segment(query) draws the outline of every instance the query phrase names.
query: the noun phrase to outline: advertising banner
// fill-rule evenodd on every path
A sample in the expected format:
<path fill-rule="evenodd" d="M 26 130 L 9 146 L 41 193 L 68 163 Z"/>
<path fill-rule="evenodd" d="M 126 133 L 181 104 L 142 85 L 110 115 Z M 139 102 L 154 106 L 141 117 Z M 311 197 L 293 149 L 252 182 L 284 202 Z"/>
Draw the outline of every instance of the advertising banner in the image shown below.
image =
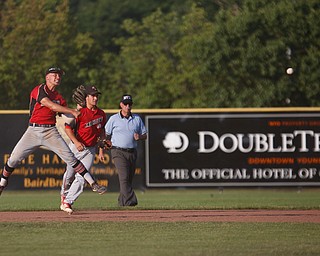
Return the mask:
<path fill-rule="evenodd" d="M 320 111 L 287 111 L 247 111 L 243 109 L 234 112 L 218 110 L 207 110 L 203 112 L 194 110 L 184 111 L 171 111 L 153 110 L 137 111 L 143 119 L 148 129 L 148 139 L 139 143 L 136 173 L 134 180 L 134 188 L 143 189 L 147 187 L 151 188 L 190 187 L 216 187 L 277 186 L 319 186 L 320 176 Z M 56 154 L 44 148 L 40 148 L 24 160 L 19 167 L 15 169 L 7 189 L 11 190 L 48 189 L 60 189 L 66 164 Z M 16 112 L 0 113 L 0 131 L 2 135 L 0 143 L 0 168 L 2 168 L 12 150 L 27 128 L 28 122 L 28 111 Z M 99 162 L 97 155 L 91 171 L 101 184 L 108 186 L 109 191 L 118 191 L 119 187 L 117 171 L 111 159 L 110 151 L 106 151 L 104 163 Z M 59 117 L 57 127 L 68 144 L 68 139 L 63 130 L 63 126 Z"/>
<path fill-rule="evenodd" d="M 45 148 L 39 148 L 25 159 L 21 163 L 14 171 L 10 179 L 7 190 L 59 190 L 62 184 L 62 178 L 65 171 L 66 165 L 55 153 Z M 14 147 L 28 127 L 28 120 L 29 118 L 28 111 L 18 112 L 11 111 L 10 113 L 0 114 L 0 131 L 1 135 L 0 148 L 0 169 L 2 169 Z M 107 186 L 109 191 L 119 191 L 118 173 L 112 161 L 110 151 L 105 151 L 105 158 L 104 162 L 100 162 L 98 158 L 98 149 L 96 157 L 90 171 L 101 185 Z M 144 172 L 144 144 L 139 145 L 140 156 L 137 163 L 134 180 L 134 185 L 136 188 L 145 187 Z M 57 116 L 57 128 L 67 143 L 70 141 L 64 131 L 64 124 L 61 119 Z"/>
<path fill-rule="evenodd" d="M 223 113 L 218 112 L 206 114 L 197 113 L 150 115 L 146 115 L 146 123 L 149 134 L 146 146 L 146 187 L 193 187 L 258 186 L 320 186 L 320 113 L 312 112 L 255 112 Z"/>

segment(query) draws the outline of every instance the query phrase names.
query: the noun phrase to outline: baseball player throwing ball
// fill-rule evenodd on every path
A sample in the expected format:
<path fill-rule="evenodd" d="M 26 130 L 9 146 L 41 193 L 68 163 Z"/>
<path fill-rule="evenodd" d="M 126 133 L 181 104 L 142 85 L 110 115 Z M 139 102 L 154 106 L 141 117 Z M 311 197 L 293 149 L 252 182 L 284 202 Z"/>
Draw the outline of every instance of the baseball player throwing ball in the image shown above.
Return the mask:
<path fill-rule="evenodd" d="M 61 96 L 56 89 L 61 83 L 62 77 L 65 73 L 63 70 L 57 67 L 51 67 L 46 71 L 45 82 L 37 86 L 31 91 L 30 98 L 30 117 L 28 127 L 23 135 L 14 148 L 2 171 L 0 182 L 0 195 L 8 184 L 8 181 L 15 168 L 28 156 L 41 146 L 42 146 L 54 152 L 64 161 L 69 165 L 87 181 L 91 185 L 92 190 L 102 194 L 106 191 L 105 187 L 98 185 L 82 163 L 75 157 L 58 131 L 56 127 L 56 114 L 59 113 L 71 114 L 75 117 L 79 117 L 80 111 L 78 110 L 68 108 L 65 99 Z"/>
<path fill-rule="evenodd" d="M 93 164 L 94 158 L 95 160 L 96 146 L 98 145 L 104 148 L 111 148 L 111 142 L 106 142 L 105 139 L 104 127 L 106 123 L 106 116 L 103 110 L 97 107 L 97 105 L 100 93 L 95 86 L 89 85 L 80 85 L 74 90 L 72 98 L 79 108 L 81 113 L 71 124 L 65 124 L 65 131 L 70 140 L 69 146 L 71 150 L 79 160 L 83 163 L 87 170 L 90 170 Z M 72 215 L 73 211 L 72 206 L 83 191 L 85 184 L 85 179 L 79 174 L 75 172 L 71 165 L 67 165 L 67 170 L 64 174 L 63 179 L 63 183 L 61 189 L 61 202 L 60 209 Z"/>

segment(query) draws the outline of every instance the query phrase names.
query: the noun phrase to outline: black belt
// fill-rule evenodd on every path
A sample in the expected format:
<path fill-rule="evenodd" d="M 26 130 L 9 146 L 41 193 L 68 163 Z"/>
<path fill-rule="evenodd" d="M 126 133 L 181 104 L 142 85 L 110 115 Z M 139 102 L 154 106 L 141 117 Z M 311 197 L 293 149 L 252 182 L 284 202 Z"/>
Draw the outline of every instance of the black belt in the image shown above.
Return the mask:
<path fill-rule="evenodd" d="M 29 126 L 35 127 L 39 127 L 50 128 L 55 126 L 55 124 L 43 124 L 29 123 Z"/>
<path fill-rule="evenodd" d="M 112 149 L 116 149 L 127 152 L 132 153 L 133 153 L 135 149 L 133 148 L 124 148 L 113 146 L 112 145 Z"/>

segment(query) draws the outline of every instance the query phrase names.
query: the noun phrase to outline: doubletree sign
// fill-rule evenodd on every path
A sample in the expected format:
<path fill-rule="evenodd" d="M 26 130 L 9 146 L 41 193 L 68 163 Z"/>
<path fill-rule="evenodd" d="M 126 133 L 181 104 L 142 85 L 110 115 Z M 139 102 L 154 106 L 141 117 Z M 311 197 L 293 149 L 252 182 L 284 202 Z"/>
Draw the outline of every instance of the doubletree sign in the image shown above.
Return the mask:
<path fill-rule="evenodd" d="M 196 115 L 170 115 L 146 116 L 146 122 L 149 135 L 146 147 L 146 185 L 150 187 L 192 187 L 215 186 L 318 186 L 320 179 L 319 157 L 320 147 L 319 113 L 300 113 L 224 113 Z"/>

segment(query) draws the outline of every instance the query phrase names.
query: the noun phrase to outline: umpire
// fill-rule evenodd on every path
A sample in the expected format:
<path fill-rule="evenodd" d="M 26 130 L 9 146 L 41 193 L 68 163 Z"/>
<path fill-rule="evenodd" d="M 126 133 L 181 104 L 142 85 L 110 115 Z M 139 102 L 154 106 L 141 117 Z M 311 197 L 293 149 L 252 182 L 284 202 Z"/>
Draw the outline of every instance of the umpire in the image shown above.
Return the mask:
<path fill-rule="evenodd" d="M 133 103 L 132 96 L 127 94 L 122 96 L 120 103 L 120 111 L 116 114 L 112 115 L 107 122 L 105 129 L 107 139 L 111 139 L 112 144 L 111 155 L 118 173 L 120 188 L 120 193 L 118 199 L 118 206 L 134 206 L 138 204 L 138 201 L 133 189 L 132 185 L 135 172 L 137 155 L 137 141 L 147 139 L 147 131 L 143 122 L 140 116 L 131 112 Z"/>

